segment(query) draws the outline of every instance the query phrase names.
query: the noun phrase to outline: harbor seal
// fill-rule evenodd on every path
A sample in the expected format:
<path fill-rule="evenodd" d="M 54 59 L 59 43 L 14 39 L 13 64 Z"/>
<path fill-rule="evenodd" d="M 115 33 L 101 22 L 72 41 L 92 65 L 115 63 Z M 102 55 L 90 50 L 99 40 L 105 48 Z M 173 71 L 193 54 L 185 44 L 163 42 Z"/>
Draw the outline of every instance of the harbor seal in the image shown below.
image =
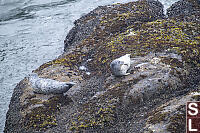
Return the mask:
<path fill-rule="evenodd" d="M 39 76 L 35 73 L 33 73 L 29 75 L 29 80 L 31 84 L 33 89 L 34 89 L 33 91 L 34 93 L 47 94 L 61 94 L 66 92 L 74 85 L 76 84 L 72 82 L 62 82 L 51 79 L 42 78 L 38 77 Z"/>
<path fill-rule="evenodd" d="M 122 76 L 130 74 L 131 73 L 127 73 L 127 71 L 130 67 L 131 62 L 130 55 L 131 54 L 127 54 L 123 56 L 120 56 L 122 57 L 116 59 L 111 62 L 110 66 L 112 74 L 116 76 Z"/>

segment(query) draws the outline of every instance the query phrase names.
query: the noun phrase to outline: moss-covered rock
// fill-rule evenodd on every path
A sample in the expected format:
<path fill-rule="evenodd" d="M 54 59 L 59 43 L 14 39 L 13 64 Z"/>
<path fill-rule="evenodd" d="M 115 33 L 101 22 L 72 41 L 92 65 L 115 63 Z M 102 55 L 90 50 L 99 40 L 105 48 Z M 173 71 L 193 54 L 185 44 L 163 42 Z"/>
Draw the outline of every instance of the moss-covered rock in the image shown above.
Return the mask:
<path fill-rule="evenodd" d="M 163 10 L 163 6 L 160 2 L 151 0 L 146 1 L 142 0 L 135 2 L 131 2 L 124 4 L 111 5 L 105 6 L 101 6 L 92 11 L 74 22 L 75 26 L 69 33 L 66 37 L 65 42 L 65 51 L 69 51 L 70 47 L 68 46 L 73 46 L 78 44 L 83 40 L 87 38 L 92 34 L 96 36 L 94 41 L 102 41 L 107 38 L 107 36 L 121 32 L 125 31 L 127 27 L 137 21 L 146 22 L 155 20 L 159 18 L 163 18 L 164 17 Z M 95 30 L 99 30 L 100 29 L 104 29 L 103 33 Z"/>
<path fill-rule="evenodd" d="M 200 96 L 200 93 L 198 92 L 192 92 L 184 96 L 178 97 L 177 97 L 162 105 L 158 107 L 153 111 L 149 114 L 148 119 L 146 123 L 146 132 L 152 131 L 153 132 L 161 132 L 180 133 L 185 132 L 186 122 L 186 105 L 187 101 L 196 101 L 196 99 L 194 97 Z"/>
<path fill-rule="evenodd" d="M 20 125 L 20 129 L 14 129 L 20 132 L 32 132 L 33 130 L 38 131 L 43 131 L 50 127 L 57 126 L 57 123 L 56 116 L 62 106 L 67 105 L 71 102 L 71 99 L 66 96 L 60 95 L 50 95 L 34 94 L 29 82 L 27 78 L 25 78 L 16 88 L 20 93 L 16 95 L 15 93 L 15 95 L 16 99 L 19 104 L 14 103 L 13 101 L 9 108 L 14 110 L 11 112 L 15 112 L 15 109 L 18 109 L 18 114 L 20 115 L 15 116 L 7 115 L 7 120 L 11 119 L 12 123 L 13 116 L 14 118 L 15 119 L 20 119 L 17 124 Z M 6 125 L 5 133 L 6 132 L 16 132 L 9 126 L 13 126 L 9 124 L 10 125 Z M 12 101 L 14 100 L 13 98 Z"/>

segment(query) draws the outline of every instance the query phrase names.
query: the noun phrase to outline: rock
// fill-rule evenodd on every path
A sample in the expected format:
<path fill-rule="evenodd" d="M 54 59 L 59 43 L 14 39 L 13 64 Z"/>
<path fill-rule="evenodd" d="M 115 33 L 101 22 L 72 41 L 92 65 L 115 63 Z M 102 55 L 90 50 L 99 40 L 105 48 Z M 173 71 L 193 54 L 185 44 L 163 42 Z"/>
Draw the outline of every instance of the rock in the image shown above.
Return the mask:
<path fill-rule="evenodd" d="M 186 128 L 185 130 L 186 124 L 186 103 L 189 101 L 195 101 L 199 99 L 200 95 L 200 93 L 196 93 L 192 92 L 193 93 L 190 93 L 185 96 L 177 97 L 165 103 L 158 107 L 149 114 L 148 119 L 146 123 L 146 129 L 145 133 L 154 132 L 160 132 L 164 133 L 171 132 L 186 132 Z M 195 98 L 199 97 L 198 98 L 198 99 Z"/>
<path fill-rule="evenodd" d="M 93 34 L 96 29 L 100 28 L 104 28 L 106 23 L 107 24 L 111 26 L 110 27 L 106 26 L 108 29 L 109 27 L 107 34 L 112 34 L 116 32 L 121 32 L 125 30 L 124 27 L 125 26 L 127 27 L 137 21 L 146 22 L 155 20 L 159 18 L 163 18 L 164 17 L 163 10 L 163 6 L 160 2 L 152 0 L 148 0 L 147 3 L 143 3 L 147 7 L 143 8 L 138 7 L 132 2 L 128 3 L 119 5 L 115 5 L 101 6 L 95 9 L 86 15 L 83 16 L 79 19 L 74 22 L 75 26 L 70 30 L 64 42 L 65 46 L 65 51 L 69 51 L 66 49 L 70 49 L 69 45 L 70 46 L 73 46 L 78 44 L 83 40 L 87 38 L 92 34 Z M 113 19 L 116 22 L 112 24 L 112 27 L 111 24 Z M 124 22 L 123 23 L 120 21 L 124 20 Z M 110 31 L 113 29 L 115 31 Z M 98 41 L 98 37 L 97 40 L 95 41 Z M 97 32 L 94 33 L 97 34 Z"/>
<path fill-rule="evenodd" d="M 200 23 L 200 15 L 199 17 L 200 11 L 200 1 L 198 0 L 181 0 L 175 3 L 169 8 L 167 10 L 167 14 L 169 18 L 177 19 L 181 21 L 192 21 Z"/>
<path fill-rule="evenodd" d="M 162 6 L 160 2 L 149 0 L 150 1 L 141 0 L 139 1 L 109 6 L 99 7 L 93 11 L 102 11 L 99 23 L 96 23 L 95 29 L 89 26 L 92 32 L 86 35 L 82 34 L 84 30 L 74 34 L 71 32 L 67 35 L 75 37 L 67 43 L 65 53 L 58 58 L 44 64 L 34 71 L 42 78 L 48 78 L 63 82 L 71 81 L 77 83 L 63 95 L 56 95 L 52 94 L 48 95 L 38 94 L 34 93 L 30 83 L 26 78 L 19 83 L 14 90 L 7 116 L 5 131 L 6 133 L 17 132 L 23 133 L 28 132 L 97 132 L 116 132 L 139 133 L 157 130 L 160 125 L 159 130 L 169 132 L 177 128 L 179 132 L 184 132 L 185 123 L 179 123 L 185 118 L 179 114 L 184 114 L 184 101 L 193 97 L 189 92 L 199 92 L 200 70 L 200 45 L 199 40 L 200 32 L 200 24 L 196 22 L 177 19 L 163 18 Z M 112 76 L 110 68 L 110 64 L 113 60 L 127 53 L 131 53 L 131 58 L 130 75 L 119 77 Z M 79 29 L 84 22 L 81 18 L 75 27 Z M 85 70 L 79 69 L 83 65 L 91 75 L 87 75 Z M 172 106 L 173 110 L 165 112 Z M 103 10 L 109 11 L 103 14 Z M 177 121 L 171 121 L 177 119 Z"/>

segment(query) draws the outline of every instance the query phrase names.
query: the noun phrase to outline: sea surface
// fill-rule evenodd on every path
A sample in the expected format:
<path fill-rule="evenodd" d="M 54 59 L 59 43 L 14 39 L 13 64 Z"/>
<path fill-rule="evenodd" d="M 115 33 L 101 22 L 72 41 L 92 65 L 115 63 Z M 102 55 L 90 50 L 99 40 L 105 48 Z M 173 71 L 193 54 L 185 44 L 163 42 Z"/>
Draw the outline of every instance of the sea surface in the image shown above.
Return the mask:
<path fill-rule="evenodd" d="M 55 58 L 62 54 L 64 46 L 64 39 L 68 32 L 73 26 L 74 21 L 98 6 L 103 5 L 113 4 L 118 2 L 123 3 L 132 1 L 134 0 L 0 0 L 0 133 L 2 133 L 5 125 L 6 114 L 12 94 L 13 90 L 17 83 L 34 70 L 42 64 Z M 178 0 L 160 0 L 165 5 L 165 9 Z"/>

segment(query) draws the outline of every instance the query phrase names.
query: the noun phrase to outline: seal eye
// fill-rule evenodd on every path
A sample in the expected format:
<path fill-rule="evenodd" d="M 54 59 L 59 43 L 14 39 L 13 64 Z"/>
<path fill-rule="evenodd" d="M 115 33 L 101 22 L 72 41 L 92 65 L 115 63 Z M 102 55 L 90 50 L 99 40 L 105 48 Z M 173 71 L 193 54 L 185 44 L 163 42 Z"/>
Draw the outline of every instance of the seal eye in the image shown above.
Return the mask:
<path fill-rule="evenodd" d="M 111 64 L 112 69 L 115 65 L 116 64 Z"/>
<path fill-rule="evenodd" d="M 118 64 L 123 65 L 124 63 L 124 61 L 118 61 Z"/>

